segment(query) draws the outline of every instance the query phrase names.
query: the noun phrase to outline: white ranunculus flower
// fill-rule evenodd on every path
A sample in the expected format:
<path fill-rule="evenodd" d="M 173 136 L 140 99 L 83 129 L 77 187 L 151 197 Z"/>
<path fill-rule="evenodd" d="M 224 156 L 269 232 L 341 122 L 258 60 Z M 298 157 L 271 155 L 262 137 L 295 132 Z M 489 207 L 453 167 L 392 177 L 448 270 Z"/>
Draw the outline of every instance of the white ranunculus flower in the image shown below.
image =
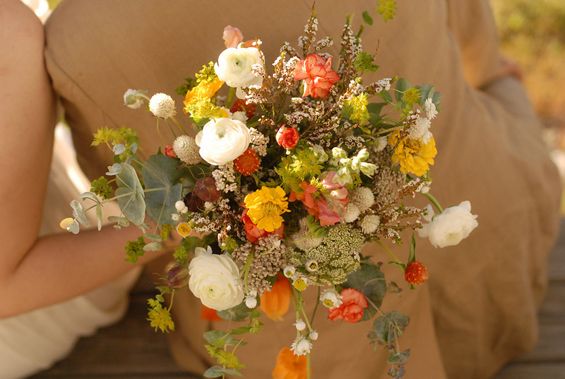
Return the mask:
<path fill-rule="evenodd" d="M 460 241 L 469 236 L 472 230 L 478 226 L 478 222 L 476 221 L 477 215 L 471 215 L 471 205 L 469 201 L 464 201 L 460 204 L 446 209 L 440 214 L 434 216 L 434 212 L 431 205 L 426 206 L 427 214 L 424 218 L 429 223 L 423 224 L 423 228 L 418 231 L 420 237 L 429 237 L 430 243 L 436 247 L 443 247 L 457 245 Z"/>
<path fill-rule="evenodd" d="M 223 165 L 234 160 L 246 151 L 251 141 L 251 136 L 247 127 L 243 122 L 226 118 L 215 119 L 210 120 L 197 135 L 195 139 L 196 143 L 200 148 L 199 152 L 202 158 L 207 162 L 213 165 Z"/>
<path fill-rule="evenodd" d="M 229 48 L 223 51 L 218 58 L 218 61 L 215 65 L 215 71 L 219 79 L 225 82 L 228 86 L 237 88 L 262 85 L 262 77 L 255 75 L 252 69 L 253 65 L 258 64 L 263 64 L 261 53 L 256 47 L 249 48 L 239 47 L 237 48 Z"/>
<path fill-rule="evenodd" d="M 244 297 L 243 287 L 239 279 L 239 269 L 228 254 L 217 255 L 212 253 L 212 249 L 208 246 L 208 250 L 201 248 L 196 248 L 195 252 L 195 256 L 190 263 L 189 268 L 189 288 L 196 297 L 200 299 L 203 304 L 209 308 L 221 311 L 237 306 L 243 301 Z"/>

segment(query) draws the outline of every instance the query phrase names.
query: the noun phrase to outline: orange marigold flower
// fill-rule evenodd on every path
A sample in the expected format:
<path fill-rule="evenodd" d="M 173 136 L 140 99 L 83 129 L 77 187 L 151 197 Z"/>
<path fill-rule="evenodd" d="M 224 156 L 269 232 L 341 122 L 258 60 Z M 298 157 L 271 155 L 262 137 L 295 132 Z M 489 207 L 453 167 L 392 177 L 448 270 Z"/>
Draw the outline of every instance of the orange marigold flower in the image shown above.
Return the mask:
<path fill-rule="evenodd" d="M 307 379 L 307 355 L 296 356 L 288 347 L 283 347 L 280 351 L 277 357 L 275 369 L 273 370 L 272 375 L 273 379 Z"/>
<path fill-rule="evenodd" d="M 247 104 L 245 99 L 237 99 L 231 107 L 230 112 L 234 113 L 236 112 L 243 111 L 247 114 L 245 115 L 249 118 L 252 118 L 255 113 L 256 109 L 256 104 Z"/>
<path fill-rule="evenodd" d="M 423 283 L 428 280 L 429 276 L 426 268 L 421 262 L 415 261 L 411 261 L 408 265 L 405 270 L 405 280 L 410 284 L 414 285 L 418 285 Z"/>
<path fill-rule="evenodd" d="M 220 321 L 222 320 L 217 314 L 216 310 L 209 308 L 202 304 L 202 308 L 200 316 L 201 319 L 211 321 Z"/>
<path fill-rule="evenodd" d="M 292 292 L 289 280 L 282 275 L 278 274 L 276 281 L 269 292 L 265 292 L 260 298 L 261 302 L 260 308 L 271 319 L 276 321 L 281 320 L 283 315 L 288 311 L 291 299 L 292 299 Z"/>
<path fill-rule="evenodd" d="M 257 154 L 253 150 L 252 148 L 248 148 L 244 153 L 234 160 L 234 167 L 236 171 L 246 176 L 247 176 L 258 170 L 260 165 L 261 161 Z"/>

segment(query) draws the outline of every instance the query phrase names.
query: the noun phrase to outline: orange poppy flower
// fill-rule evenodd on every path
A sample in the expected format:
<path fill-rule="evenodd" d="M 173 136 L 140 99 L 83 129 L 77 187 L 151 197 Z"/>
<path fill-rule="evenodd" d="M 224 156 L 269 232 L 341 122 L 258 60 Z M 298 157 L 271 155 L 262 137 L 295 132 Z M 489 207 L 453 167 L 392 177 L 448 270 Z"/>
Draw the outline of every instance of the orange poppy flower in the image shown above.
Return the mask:
<path fill-rule="evenodd" d="M 200 316 L 201 319 L 211 321 L 221 321 L 222 319 L 217 315 L 216 310 L 209 308 L 202 304 L 202 308 Z"/>

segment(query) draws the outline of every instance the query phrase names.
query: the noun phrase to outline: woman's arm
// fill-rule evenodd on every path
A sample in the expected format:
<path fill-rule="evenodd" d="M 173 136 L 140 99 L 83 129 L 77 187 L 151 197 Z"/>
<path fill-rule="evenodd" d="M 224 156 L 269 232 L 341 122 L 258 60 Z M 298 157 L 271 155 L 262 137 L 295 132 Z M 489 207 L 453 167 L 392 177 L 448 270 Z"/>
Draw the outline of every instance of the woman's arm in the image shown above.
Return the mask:
<path fill-rule="evenodd" d="M 0 221 L 0 231 L 2 235 L 0 257 L 0 319 L 66 300 L 97 287 L 132 268 L 132 264 L 124 261 L 123 247 L 126 241 L 136 239 L 141 233 L 136 227 L 130 227 L 118 233 L 112 228 L 104 228 L 101 232 L 93 231 L 82 232 L 78 235 L 65 234 L 38 238 L 42 210 L 49 173 L 53 142 L 53 135 L 56 118 L 55 100 L 44 65 L 43 54 L 44 41 L 42 24 L 30 10 L 18 0 L 0 0 L 0 103 Z M 140 265 L 154 257 L 156 253 L 149 253 L 139 260 Z"/>

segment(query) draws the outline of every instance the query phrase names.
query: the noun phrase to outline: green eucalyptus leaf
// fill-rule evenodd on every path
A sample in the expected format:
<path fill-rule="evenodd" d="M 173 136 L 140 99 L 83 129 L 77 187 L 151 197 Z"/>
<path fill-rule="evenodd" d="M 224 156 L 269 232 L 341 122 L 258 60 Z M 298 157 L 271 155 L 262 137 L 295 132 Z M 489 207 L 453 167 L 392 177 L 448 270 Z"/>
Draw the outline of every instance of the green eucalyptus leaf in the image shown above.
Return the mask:
<path fill-rule="evenodd" d="M 394 342 L 403 332 L 405 328 L 409 323 L 410 319 L 407 315 L 401 312 L 397 311 L 391 311 L 384 316 L 378 317 L 375 321 L 373 325 L 373 329 L 376 333 L 377 337 L 382 343 L 386 344 L 390 344 Z"/>
<path fill-rule="evenodd" d="M 160 226 L 164 224 L 174 224 L 171 215 L 178 212 L 175 207 L 175 203 L 182 198 L 182 185 L 179 180 L 188 173 L 186 168 L 178 170 L 179 161 L 164 155 L 152 155 L 143 166 L 142 173 L 143 179 L 145 186 L 145 196 L 147 207 L 147 212 L 150 218 Z"/>
<path fill-rule="evenodd" d="M 389 92 L 385 91 L 381 91 L 379 94 L 380 97 L 387 103 L 393 103 L 393 99 Z"/>
<path fill-rule="evenodd" d="M 102 226 L 102 207 L 101 203 L 97 203 L 96 207 L 97 225 L 99 231 L 101 230 Z"/>
<path fill-rule="evenodd" d="M 403 364 L 407 363 L 409 355 L 410 355 L 410 349 L 408 349 L 401 353 L 395 354 L 389 357 L 387 361 L 388 364 Z"/>
<path fill-rule="evenodd" d="M 116 222 L 119 226 L 128 227 L 130 223 L 129 222 L 125 217 L 109 216 L 108 219 L 108 221 L 112 222 Z"/>
<path fill-rule="evenodd" d="M 118 198 L 118 203 L 121 210 L 124 215 L 128 220 L 136 225 L 144 223 L 146 207 L 143 190 L 135 169 L 131 165 L 124 163 L 120 163 L 121 171 L 116 177 L 118 188 L 115 193 Z"/>
<path fill-rule="evenodd" d="M 428 98 L 432 98 L 434 94 L 435 88 L 433 85 L 428 84 L 424 84 L 420 86 L 419 85 L 420 93 L 420 105 L 424 106 L 423 105 L 424 103 Z"/>
<path fill-rule="evenodd" d="M 143 250 L 147 252 L 152 251 L 158 251 L 162 249 L 162 245 L 158 242 L 151 242 L 153 243 L 146 244 L 143 248 Z"/>
<path fill-rule="evenodd" d="M 153 241 L 160 242 L 162 241 L 162 237 L 158 235 L 152 234 L 146 234 L 144 237 L 148 239 Z"/>
<path fill-rule="evenodd" d="M 66 229 L 70 232 L 74 234 L 78 234 L 80 230 L 80 227 L 77 221 L 76 220 L 72 220 L 72 221 L 70 224 L 66 225 Z"/>
<path fill-rule="evenodd" d="M 400 78 L 397 83 L 396 86 L 395 97 L 397 102 L 401 102 L 403 97 L 404 92 L 412 87 L 409 82 L 405 79 L 404 78 Z"/>
<path fill-rule="evenodd" d="M 210 367 L 204 374 L 204 377 L 209 378 L 215 378 L 222 377 L 225 375 L 230 375 L 242 377 L 243 375 L 237 371 L 232 369 L 220 367 L 221 366 L 212 366 L 214 367 Z"/>
<path fill-rule="evenodd" d="M 91 226 L 90 220 L 86 217 L 85 212 L 82 205 L 76 200 L 73 200 L 70 205 L 73 209 L 73 215 L 78 222 L 87 227 Z"/>
<path fill-rule="evenodd" d="M 208 343 L 216 347 L 221 348 L 225 346 L 235 346 L 239 345 L 242 346 L 246 344 L 246 343 L 239 340 L 233 337 L 229 334 L 223 331 L 213 330 L 204 333 L 204 337 Z"/>

